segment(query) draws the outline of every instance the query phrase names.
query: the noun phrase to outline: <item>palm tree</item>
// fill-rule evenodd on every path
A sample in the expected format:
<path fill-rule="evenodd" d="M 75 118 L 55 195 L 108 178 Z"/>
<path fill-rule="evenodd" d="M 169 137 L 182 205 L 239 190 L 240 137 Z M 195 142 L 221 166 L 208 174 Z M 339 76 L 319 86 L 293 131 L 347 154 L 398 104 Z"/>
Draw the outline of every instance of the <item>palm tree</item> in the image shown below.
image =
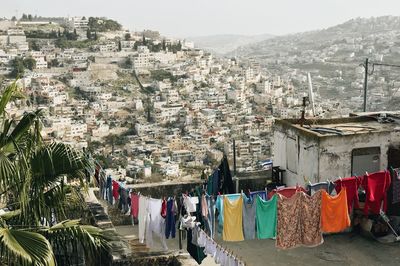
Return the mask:
<path fill-rule="evenodd" d="M 78 253 L 78 249 L 83 250 L 83 255 L 87 265 L 99 264 L 99 258 L 103 259 L 107 257 L 109 248 L 107 240 L 100 229 L 89 225 L 83 225 L 80 219 L 69 220 L 72 208 L 83 208 L 83 198 L 81 193 L 86 191 L 85 171 L 92 169 L 92 164 L 84 154 L 63 143 L 44 143 L 40 133 L 42 110 L 26 113 L 20 118 L 11 118 L 6 111 L 6 105 L 15 99 L 22 96 L 16 83 L 15 81 L 4 90 L 0 100 L 0 198 L 2 202 L 6 202 L 6 206 L 9 211 L 4 214 L 0 215 L 0 265 L 56 265 L 59 253 L 68 258 Z M 78 211 L 74 214 L 83 213 Z"/>

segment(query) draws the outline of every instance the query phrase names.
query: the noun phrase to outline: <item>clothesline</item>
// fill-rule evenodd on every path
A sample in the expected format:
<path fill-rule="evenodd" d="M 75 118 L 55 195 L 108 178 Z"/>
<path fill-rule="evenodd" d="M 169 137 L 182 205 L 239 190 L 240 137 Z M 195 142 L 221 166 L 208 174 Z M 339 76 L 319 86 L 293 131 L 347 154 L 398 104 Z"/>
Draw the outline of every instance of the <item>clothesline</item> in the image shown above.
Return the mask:
<path fill-rule="evenodd" d="M 227 173 L 221 174 L 221 169 L 229 169 L 228 163 L 223 160 L 220 166 L 208 177 L 207 182 L 201 186 L 197 186 L 191 191 L 202 191 L 195 197 L 184 195 L 177 197 L 184 206 L 184 200 L 193 198 L 200 199 L 192 205 L 202 210 L 195 210 L 200 212 L 204 220 L 204 226 L 212 240 L 216 231 L 220 233 L 225 241 L 240 241 L 246 239 L 261 238 L 276 238 L 276 247 L 281 248 L 292 248 L 300 245 L 309 246 L 315 246 L 323 243 L 322 232 L 341 232 L 350 225 L 349 215 L 354 207 L 359 208 L 358 191 L 361 186 L 366 192 L 366 201 L 364 209 L 365 214 L 371 213 L 378 214 L 381 209 L 386 210 L 386 193 L 391 183 L 389 172 L 383 171 L 356 177 L 338 178 L 334 181 L 321 182 L 316 184 L 307 183 L 307 189 L 299 186 L 278 188 L 268 191 L 261 191 L 233 194 L 233 183 L 225 185 L 225 191 L 231 191 L 231 193 L 224 193 L 223 182 L 230 181 Z M 117 186 L 116 181 L 111 179 L 111 185 L 114 181 L 116 190 L 127 191 L 129 196 L 137 195 L 141 198 L 148 198 L 137 194 L 122 185 Z M 147 226 L 142 214 L 138 213 L 139 224 Z M 114 200 L 124 203 L 128 201 L 120 200 L 124 193 L 119 193 Z M 214 218 L 218 219 L 218 230 L 215 230 Z M 293 232 L 293 228 L 300 228 L 301 233 Z M 114 196 L 114 191 L 101 194 Z M 104 187 L 111 188 L 106 185 L 110 182 L 107 177 Z M 334 225 L 331 221 L 339 219 L 339 222 Z M 337 194 L 336 196 L 329 196 L 335 190 Z M 153 231 L 159 233 L 157 229 L 151 227 Z M 215 215 L 217 209 L 219 215 Z M 134 211 L 130 211 L 132 216 Z"/>
<path fill-rule="evenodd" d="M 245 226 L 252 223 L 256 220 L 257 239 L 276 238 L 276 246 L 283 249 L 296 247 L 301 245 L 312 247 L 323 243 L 322 233 L 334 233 L 341 232 L 350 226 L 350 214 L 354 207 L 359 207 L 358 200 L 358 189 L 361 187 L 365 189 L 366 195 L 364 210 L 365 215 L 370 213 L 379 215 L 381 210 L 386 211 L 387 199 L 386 195 L 391 183 L 391 177 L 388 171 L 382 171 L 359 177 L 340 178 L 334 182 L 337 196 L 330 196 L 332 182 L 323 182 L 314 187 L 314 193 L 299 186 L 293 187 L 276 189 L 268 193 L 268 201 L 263 200 L 258 195 L 255 201 L 248 200 L 243 193 L 218 196 L 216 207 L 219 213 L 218 218 L 218 228 L 225 241 L 238 241 L 255 238 L 254 226 Z M 241 211 L 243 215 L 239 218 Z"/>

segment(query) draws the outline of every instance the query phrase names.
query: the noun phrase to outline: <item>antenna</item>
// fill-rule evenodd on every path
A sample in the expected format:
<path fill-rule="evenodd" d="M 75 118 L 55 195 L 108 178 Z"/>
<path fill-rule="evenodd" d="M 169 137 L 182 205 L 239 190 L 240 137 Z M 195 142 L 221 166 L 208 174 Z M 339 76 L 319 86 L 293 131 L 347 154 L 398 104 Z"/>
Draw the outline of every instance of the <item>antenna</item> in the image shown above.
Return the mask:
<path fill-rule="evenodd" d="M 313 116 L 317 115 L 316 114 L 315 112 L 314 97 L 312 83 L 311 75 L 309 71 L 308 73 L 308 77 L 309 91 L 309 98 L 312 109 Z"/>

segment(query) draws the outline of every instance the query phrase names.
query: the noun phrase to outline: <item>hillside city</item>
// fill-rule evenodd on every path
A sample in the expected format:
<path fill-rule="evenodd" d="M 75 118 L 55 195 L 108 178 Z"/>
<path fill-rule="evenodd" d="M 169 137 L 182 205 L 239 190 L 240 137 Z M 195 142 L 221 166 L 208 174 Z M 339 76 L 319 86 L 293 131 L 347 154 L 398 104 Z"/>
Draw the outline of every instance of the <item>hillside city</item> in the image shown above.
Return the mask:
<path fill-rule="evenodd" d="M 58 140 L 80 149 L 89 150 L 92 156 L 114 176 L 126 178 L 131 183 L 197 179 L 216 165 L 225 152 L 231 161 L 233 157 L 233 140 L 236 144 L 237 172 L 250 172 L 262 169 L 271 157 L 273 118 L 291 118 L 300 119 L 302 111 L 311 116 L 311 108 L 303 106 L 303 97 L 308 95 L 307 73 L 311 73 L 314 90 L 316 117 L 328 117 L 344 115 L 361 110 L 364 69 L 359 59 L 369 57 L 376 62 L 395 62 L 400 51 L 396 45 L 400 40 L 399 17 L 384 17 L 373 19 L 356 19 L 325 30 L 275 37 L 269 36 L 267 40 L 243 46 L 223 56 L 217 56 L 196 46 L 192 41 L 167 37 L 154 30 L 135 32 L 125 29 L 116 21 L 107 18 L 89 17 L 48 18 L 24 14 L 21 18 L 4 19 L 0 21 L 0 78 L 2 88 L 16 78 L 22 89 L 29 97 L 8 106 L 7 111 L 16 117 L 27 111 L 39 108 L 45 109 L 46 117 L 43 122 L 42 134 L 46 140 Z M 400 79 L 395 70 L 386 68 L 377 70 L 369 79 L 368 110 L 389 110 L 400 94 Z"/>
<path fill-rule="evenodd" d="M 173 180 L 200 178 L 202 172 L 219 160 L 226 151 L 232 159 L 232 140 L 236 141 L 239 171 L 251 171 L 257 169 L 257 162 L 269 158 L 271 144 L 269 139 L 273 122 L 273 114 L 286 111 L 288 106 L 298 103 L 295 91 L 290 81 L 281 79 L 278 75 L 272 76 L 258 66 L 243 65 L 235 59 L 216 58 L 211 54 L 195 47 L 193 42 L 163 37 L 156 31 L 131 32 L 123 29 L 118 22 L 102 18 L 83 17 L 61 18 L 34 18 L 30 15 L 25 15 L 19 20 L 0 20 L 0 55 L 2 82 L 3 87 L 15 78 L 29 97 L 8 106 L 7 112 L 16 117 L 25 111 L 43 108 L 47 112 L 43 123 L 42 134 L 45 139 L 61 141 L 80 149 L 88 149 L 104 168 L 109 169 L 114 176 L 127 177 L 130 182 Z M 281 106 L 274 110 L 271 105 L 276 102 Z"/>

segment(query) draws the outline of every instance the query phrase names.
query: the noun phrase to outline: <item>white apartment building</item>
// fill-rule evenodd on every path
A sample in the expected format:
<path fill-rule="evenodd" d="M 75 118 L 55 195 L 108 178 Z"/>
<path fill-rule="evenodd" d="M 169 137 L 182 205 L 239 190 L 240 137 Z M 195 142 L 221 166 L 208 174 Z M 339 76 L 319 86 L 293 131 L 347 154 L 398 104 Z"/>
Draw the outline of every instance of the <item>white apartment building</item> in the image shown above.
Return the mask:
<path fill-rule="evenodd" d="M 98 45 L 98 50 L 101 52 L 114 52 L 118 51 L 118 47 L 117 43 L 113 42 L 106 42 L 108 43 Z"/>
<path fill-rule="evenodd" d="M 227 98 L 228 100 L 232 100 L 236 102 L 244 102 L 245 98 L 245 96 L 242 90 L 234 89 L 227 91 Z"/>
<path fill-rule="evenodd" d="M 110 133 L 110 129 L 108 124 L 102 123 L 96 128 L 92 130 L 92 137 L 97 138 L 102 138 L 108 136 Z"/>
<path fill-rule="evenodd" d="M 73 75 L 73 79 L 70 80 L 70 85 L 73 87 L 83 87 L 88 85 L 91 83 L 90 78 L 90 74 L 88 71 L 81 69 L 74 69 L 72 73 Z"/>
<path fill-rule="evenodd" d="M 192 152 L 189 150 L 174 150 L 176 151 L 171 151 L 171 160 L 175 162 L 181 163 L 186 162 L 191 160 L 193 156 Z"/>
<path fill-rule="evenodd" d="M 89 21 L 86 17 L 70 17 L 68 23 L 69 21 L 69 26 L 73 29 L 79 30 L 81 31 L 85 31 L 88 29 L 88 25 Z"/>
<path fill-rule="evenodd" d="M 139 46 L 138 49 L 138 53 L 133 56 L 133 65 L 134 69 L 147 69 L 151 67 L 152 65 L 153 59 L 153 55 L 146 46 Z"/>
<path fill-rule="evenodd" d="M 166 99 L 168 104 L 172 104 L 177 103 L 180 99 L 180 98 L 179 94 L 177 90 L 169 90 L 166 94 Z"/>
<path fill-rule="evenodd" d="M 48 63 L 45 61 L 44 57 L 41 57 L 37 59 L 36 60 L 35 68 L 38 69 L 44 69 L 48 67 Z"/>
<path fill-rule="evenodd" d="M 166 65 L 174 63 L 176 60 L 176 54 L 175 54 L 171 52 L 159 52 L 157 53 L 153 53 L 153 57 L 155 62 L 158 62 L 162 64 L 162 65 Z"/>
<path fill-rule="evenodd" d="M 72 56 L 72 60 L 82 62 L 88 61 L 86 60 L 88 59 L 86 54 L 81 53 L 79 54 L 75 54 Z"/>
<path fill-rule="evenodd" d="M 154 83 L 153 82 L 154 87 L 162 92 L 163 91 L 171 89 L 172 85 L 170 81 L 169 80 L 165 80 L 163 81 L 158 81 Z"/>
<path fill-rule="evenodd" d="M 119 43 L 121 43 L 121 50 L 126 51 L 132 50 L 134 47 L 134 45 L 136 41 L 132 40 L 123 40 Z"/>
<path fill-rule="evenodd" d="M 160 118 L 162 122 L 170 122 L 177 121 L 179 113 L 179 112 L 183 107 L 183 105 L 179 104 L 175 104 L 177 105 L 168 105 L 160 108 L 161 112 L 160 113 L 159 119 Z"/>
<path fill-rule="evenodd" d="M 68 135 L 73 138 L 75 137 L 84 138 L 84 137 L 87 132 L 88 128 L 86 123 L 74 123 L 72 124 L 71 124 L 69 133 Z"/>

